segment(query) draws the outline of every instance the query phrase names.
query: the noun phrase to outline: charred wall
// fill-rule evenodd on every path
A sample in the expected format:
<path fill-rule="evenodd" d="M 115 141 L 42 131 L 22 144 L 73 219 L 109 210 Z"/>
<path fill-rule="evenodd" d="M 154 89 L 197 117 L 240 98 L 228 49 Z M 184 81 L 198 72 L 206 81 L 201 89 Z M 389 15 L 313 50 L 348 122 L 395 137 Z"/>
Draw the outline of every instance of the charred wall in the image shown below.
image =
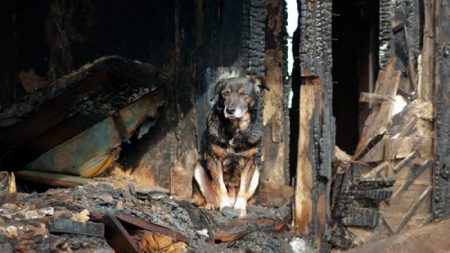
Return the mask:
<path fill-rule="evenodd" d="M 2 1 L 2 39 L 4 43 L 1 49 L 4 56 L 0 61 L 2 67 L 0 84 L 3 92 L 0 98 L 0 108 L 10 105 L 28 90 L 39 88 L 97 58 L 107 55 L 117 55 L 150 63 L 159 66 L 169 65 L 172 56 L 171 51 L 174 45 L 174 18 L 168 18 L 174 16 L 174 1 L 157 2 L 153 1 L 141 1 L 125 4 L 119 1 L 32 1 L 16 1 Z"/>
<path fill-rule="evenodd" d="M 157 121 L 148 134 L 138 141 L 133 137 L 130 145 L 123 145 L 119 161 L 123 168 L 139 175 L 148 183 L 155 184 L 170 189 L 172 180 L 187 187 L 180 190 L 185 198 L 192 191 L 191 180 L 193 167 L 198 155 L 197 149 L 201 144 L 201 136 L 206 124 L 206 116 L 210 109 L 211 88 L 218 78 L 231 74 L 250 74 L 265 75 L 265 68 L 275 69 L 271 75 L 275 92 L 265 99 L 275 105 L 266 124 L 272 126 L 267 134 L 270 143 L 275 143 L 264 156 L 275 160 L 276 184 L 284 183 L 286 178 L 284 149 L 285 115 L 282 101 L 284 94 L 284 41 L 283 29 L 285 16 L 282 1 L 220 1 L 191 0 L 151 1 L 140 0 L 126 3 L 119 1 L 71 1 L 41 0 L 32 2 L 18 0 L 1 2 L 1 24 L 2 29 L 1 39 L 6 43 L 0 49 L 4 56 L 0 61 L 0 85 L 2 92 L 0 96 L 0 112 L 21 100 L 25 95 L 49 85 L 54 81 L 103 56 L 115 55 L 149 64 L 157 68 L 169 76 L 172 83 L 165 86 L 165 105 L 159 112 Z M 272 23 L 266 23 L 266 7 L 272 15 Z M 270 42 L 271 54 L 265 54 L 266 39 Z M 270 36 L 266 38 L 266 29 L 270 26 Z M 272 171 L 272 162 L 267 170 Z M 271 114 L 279 109 L 275 117 Z"/>

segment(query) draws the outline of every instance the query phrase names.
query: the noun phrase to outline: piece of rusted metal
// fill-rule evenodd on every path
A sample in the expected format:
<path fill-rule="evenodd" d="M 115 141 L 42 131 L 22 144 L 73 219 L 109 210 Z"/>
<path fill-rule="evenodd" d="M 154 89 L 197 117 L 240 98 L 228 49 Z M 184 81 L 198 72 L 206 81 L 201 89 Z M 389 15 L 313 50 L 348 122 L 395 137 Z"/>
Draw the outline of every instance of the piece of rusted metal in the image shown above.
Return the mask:
<path fill-rule="evenodd" d="M 115 215 L 110 213 L 102 215 L 101 220 L 105 225 L 105 238 L 109 245 L 113 248 L 116 253 L 138 253 L 140 252 L 137 246 L 134 242 L 131 236 L 126 229 Z"/>

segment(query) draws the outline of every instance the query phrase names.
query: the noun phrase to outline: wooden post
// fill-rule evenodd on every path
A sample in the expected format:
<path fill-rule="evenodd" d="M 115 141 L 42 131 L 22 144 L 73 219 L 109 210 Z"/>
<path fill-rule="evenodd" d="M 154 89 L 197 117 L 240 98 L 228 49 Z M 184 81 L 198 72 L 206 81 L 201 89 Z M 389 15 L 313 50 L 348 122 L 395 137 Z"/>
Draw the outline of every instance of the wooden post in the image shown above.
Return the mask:
<path fill-rule="evenodd" d="M 424 34 L 423 39 L 422 58 L 421 63 L 422 69 L 421 74 L 419 80 L 418 90 L 418 94 L 419 98 L 429 101 L 433 100 L 434 81 L 435 69 L 435 17 L 434 13 L 435 7 L 435 0 L 424 0 Z"/>
<path fill-rule="evenodd" d="M 311 150 L 311 145 L 314 145 L 314 119 L 320 111 L 320 86 L 312 84 L 307 84 L 300 87 L 300 109 L 299 132 L 299 137 L 297 161 L 296 183 L 295 190 L 294 216 L 293 224 L 297 233 L 306 236 L 310 234 L 310 227 L 313 217 L 313 198 L 312 194 L 315 177 L 316 165 L 314 150 Z"/>
<path fill-rule="evenodd" d="M 264 158 L 261 180 L 268 187 L 282 187 L 289 182 L 289 170 L 286 165 L 289 147 L 289 129 L 286 117 L 288 113 L 287 103 L 285 93 L 288 89 L 285 86 L 286 67 L 285 63 L 287 55 L 283 52 L 286 41 L 282 35 L 286 28 L 285 27 L 286 22 L 284 12 L 285 3 L 282 1 L 271 1 L 265 0 L 266 17 L 265 56 L 264 63 L 266 71 L 265 75 L 266 79 L 266 83 L 270 84 L 270 92 L 264 93 L 264 101 L 263 122 L 265 129 L 262 150 Z"/>
<path fill-rule="evenodd" d="M 331 159 L 334 153 L 334 122 L 332 114 L 332 91 L 331 68 L 332 64 L 331 45 L 331 34 L 332 0 L 317 0 L 315 1 L 298 1 L 299 9 L 299 37 L 297 41 L 299 48 L 299 59 L 294 63 L 298 68 L 300 75 L 304 82 L 300 87 L 299 126 L 299 131 L 296 178 L 293 217 L 294 230 L 300 235 L 311 240 L 316 249 L 320 252 L 327 252 L 329 248 L 326 237 L 330 215 L 329 199 L 331 180 Z"/>
<path fill-rule="evenodd" d="M 434 94 L 435 98 L 435 136 L 435 162 L 433 170 L 433 199 L 432 206 L 433 218 L 437 219 L 450 216 L 450 133 L 450 98 L 449 100 L 450 87 L 450 17 L 448 13 L 449 0 L 436 0 L 435 20 L 436 24 L 436 30 L 435 71 L 435 90 Z"/>

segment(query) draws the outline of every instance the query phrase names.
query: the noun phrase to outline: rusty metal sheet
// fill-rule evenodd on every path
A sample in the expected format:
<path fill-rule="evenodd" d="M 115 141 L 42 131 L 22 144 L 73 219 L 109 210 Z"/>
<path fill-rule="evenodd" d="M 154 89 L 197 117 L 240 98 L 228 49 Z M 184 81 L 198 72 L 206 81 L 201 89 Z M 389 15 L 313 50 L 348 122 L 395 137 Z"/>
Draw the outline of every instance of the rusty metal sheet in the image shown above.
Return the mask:
<path fill-rule="evenodd" d="M 38 171 L 53 172 L 74 175 L 79 175 L 85 177 L 91 177 L 97 174 L 111 159 L 111 155 L 114 155 L 113 150 L 117 148 L 121 143 L 119 134 L 117 130 L 113 119 L 110 117 L 93 126 L 93 127 L 84 131 L 80 134 L 68 141 L 48 151 L 40 156 L 34 161 L 26 166 L 27 169 Z M 86 163 L 90 164 L 87 167 Z"/>

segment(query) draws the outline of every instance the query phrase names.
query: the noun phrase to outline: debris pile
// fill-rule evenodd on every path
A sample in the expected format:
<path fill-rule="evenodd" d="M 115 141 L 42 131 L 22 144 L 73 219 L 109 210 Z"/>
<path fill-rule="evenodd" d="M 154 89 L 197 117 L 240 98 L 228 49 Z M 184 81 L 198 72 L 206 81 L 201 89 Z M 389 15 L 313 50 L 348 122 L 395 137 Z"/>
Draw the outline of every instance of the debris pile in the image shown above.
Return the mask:
<path fill-rule="evenodd" d="M 339 248 L 346 249 L 368 242 L 383 239 L 407 230 L 420 227 L 431 221 L 432 162 L 433 158 L 432 128 L 433 110 L 431 102 L 414 95 L 414 91 L 407 90 L 409 79 L 402 74 L 397 57 L 393 56 L 387 62 L 385 68 L 380 72 L 373 96 L 362 94 L 361 101 L 371 103 L 371 109 L 362 129 L 358 145 L 353 157 L 343 155 L 337 158 L 335 165 L 335 174 L 333 182 L 333 216 L 335 224 L 331 242 Z"/>
<path fill-rule="evenodd" d="M 0 198 L 0 252 L 176 252 L 231 252 L 237 249 L 264 252 L 293 252 L 300 242 L 307 248 L 307 243 L 289 232 L 290 205 L 283 205 L 278 208 L 255 206 L 249 208 L 247 218 L 239 219 L 217 211 L 200 209 L 188 202 L 175 200 L 166 193 L 156 192 L 139 192 L 130 184 L 116 185 L 106 182 L 107 178 L 99 178 L 96 183 L 72 188 L 59 188 L 40 193 L 18 193 L 2 192 Z"/>
<path fill-rule="evenodd" d="M 28 170 L 72 175 L 86 177 L 91 177 L 99 174 L 103 171 L 117 158 L 121 143 L 129 140 L 135 133 L 141 136 L 147 132 L 156 119 L 158 108 L 164 104 L 164 88 L 170 81 L 163 71 L 151 65 L 116 56 L 101 57 L 93 62 L 39 90 L 29 93 L 10 107 L 0 111 L 0 165 L 3 169 L 16 170 Z M 33 180 L 33 173 L 28 173 L 28 179 Z"/>

